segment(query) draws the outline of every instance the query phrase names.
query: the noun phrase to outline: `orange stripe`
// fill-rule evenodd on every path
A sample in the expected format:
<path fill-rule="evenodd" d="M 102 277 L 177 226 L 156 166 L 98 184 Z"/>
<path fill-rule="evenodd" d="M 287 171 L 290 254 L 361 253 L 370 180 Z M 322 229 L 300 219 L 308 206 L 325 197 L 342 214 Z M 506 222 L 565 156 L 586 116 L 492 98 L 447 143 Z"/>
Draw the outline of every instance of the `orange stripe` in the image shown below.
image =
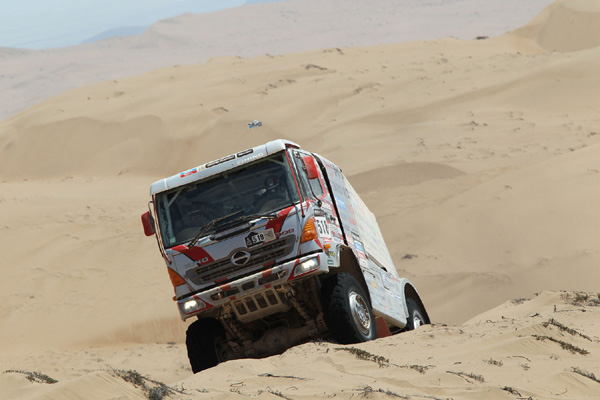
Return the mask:
<path fill-rule="evenodd" d="M 267 270 L 262 272 L 262 277 L 267 277 L 271 275 L 272 275 L 273 272 L 272 269 Z"/>

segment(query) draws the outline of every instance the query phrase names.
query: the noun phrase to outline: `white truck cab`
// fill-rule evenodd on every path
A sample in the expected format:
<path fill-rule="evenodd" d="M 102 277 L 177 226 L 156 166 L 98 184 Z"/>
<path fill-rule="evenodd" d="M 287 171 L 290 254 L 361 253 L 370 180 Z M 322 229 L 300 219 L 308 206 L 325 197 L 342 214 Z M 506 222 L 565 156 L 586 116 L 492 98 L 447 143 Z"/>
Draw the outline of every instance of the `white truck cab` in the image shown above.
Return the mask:
<path fill-rule="evenodd" d="M 151 184 L 149 210 L 141 216 L 147 236 L 155 235 L 175 291 L 175 299 L 182 319 L 197 318 L 188 328 L 186 342 L 192 370 L 196 373 L 226 360 L 247 357 L 260 357 L 279 353 L 296 344 L 318 337 L 328 337 L 345 344 L 371 340 L 388 333 L 414 329 L 430 320 L 415 287 L 408 280 L 399 277 L 374 216 L 365 205 L 337 166 L 323 157 L 306 151 L 291 141 L 277 140 L 206 163 Z"/>

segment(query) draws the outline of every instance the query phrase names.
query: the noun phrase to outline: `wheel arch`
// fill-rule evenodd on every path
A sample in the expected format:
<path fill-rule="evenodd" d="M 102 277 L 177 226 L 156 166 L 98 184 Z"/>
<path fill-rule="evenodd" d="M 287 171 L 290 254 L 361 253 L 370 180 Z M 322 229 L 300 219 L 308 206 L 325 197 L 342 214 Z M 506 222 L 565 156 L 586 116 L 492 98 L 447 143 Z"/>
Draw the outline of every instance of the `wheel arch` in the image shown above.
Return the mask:
<path fill-rule="evenodd" d="M 351 248 L 349 247 L 340 245 L 335 253 L 338 260 L 338 266 L 330 268 L 329 272 L 323 275 L 322 276 L 321 282 L 323 282 L 332 275 L 343 272 L 351 274 L 360 284 L 369 298 L 369 302 L 371 302 L 370 293 L 365 279 L 359 264 Z"/>
<path fill-rule="evenodd" d="M 406 299 L 412 299 L 417 302 L 423 312 L 426 319 L 426 323 L 431 324 L 430 318 L 422 300 L 416 289 L 409 280 L 403 279 L 404 283 L 403 284 L 403 290 L 405 299 L 404 306 L 407 315 L 408 313 L 406 306 Z"/>

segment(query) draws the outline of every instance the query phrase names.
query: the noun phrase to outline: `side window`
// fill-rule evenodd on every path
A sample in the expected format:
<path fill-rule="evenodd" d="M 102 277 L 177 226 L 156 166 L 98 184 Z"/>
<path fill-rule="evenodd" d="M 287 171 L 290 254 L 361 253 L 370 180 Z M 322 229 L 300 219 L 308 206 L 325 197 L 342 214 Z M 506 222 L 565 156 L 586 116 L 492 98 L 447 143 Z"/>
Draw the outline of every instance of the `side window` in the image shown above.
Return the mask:
<path fill-rule="evenodd" d="M 318 197 L 322 196 L 324 193 L 324 192 L 319 179 L 317 178 L 313 179 L 308 181 L 312 189 L 312 192 Z"/>

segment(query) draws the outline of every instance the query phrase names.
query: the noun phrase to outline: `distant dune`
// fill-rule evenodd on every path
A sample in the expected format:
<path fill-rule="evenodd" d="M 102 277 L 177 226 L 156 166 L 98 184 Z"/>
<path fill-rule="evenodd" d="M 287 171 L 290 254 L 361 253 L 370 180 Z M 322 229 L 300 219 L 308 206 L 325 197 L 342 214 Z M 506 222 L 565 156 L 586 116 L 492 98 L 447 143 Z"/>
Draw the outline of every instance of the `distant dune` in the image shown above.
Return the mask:
<path fill-rule="evenodd" d="M 598 240 L 600 183 L 600 91 L 600 44 L 594 39 L 600 22 L 600 0 L 555 2 L 507 34 L 482 40 L 449 38 L 353 47 L 337 45 L 292 53 L 239 57 L 215 57 L 202 64 L 173 66 L 83 86 L 91 70 L 64 59 L 58 68 L 59 53 L 45 53 L 56 63 L 45 79 L 52 81 L 65 76 L 81 80 L 82 87 L 53 96 L 0 123 L 0 240 L 4 250 L 0 267 L 0 399 L 81 399 L 144 398 L 148 392 L 121 377 L 123 372 L 139 371 L 149 388 L 161 381 L 178 390 L 169 398 L 326 398 L 545 399 L 590 400 L 598 398 L 600 247 Z M 275 138 L 289 139 L 338 163 L 377 216 L 398 271 L 417 285 L 434 324 L 418 330 L 354 346 L 316 342 L 294 347 L 283 354 L 261 360 L 235 360 L 193 376 L 185 354 L 184 328 L 171 298 L 174 293 L 154 239 L 143 236 L 139 217 L 147 208 L 149 185 L 155 180 Z M 174 58 L 196 16 L 184 16 L 157 24 L 131 42 L 115 39 L 62 51 L 84 57 L 92 68 L 102 55 L 111 63 L 138 68 L 116 44 L 121 43 L 150 59 L 159 51 Z M 31 59 L 44 53 L 0 49 L 0 53 L 27 72 Z M 41 371 L 59 383 L 29 382 L 26 371 Z M 491 11 L 480 6 L 465 10 L 458 27 L 469 25 L 469 15 Z M 284 7 L 292 21 L 292 1 L 254 7 Z M 264 126 L 248 131 L 247 122 L 259 118 Z M 357 360 L 357 348 L 372 356 Z"/>
<path fill-rule="evenodd" d="M 81 44 L 93 43 L 98 41 L 116 37 L 129 36 L 141 34 L 148 27 L 138 26 L 129 26 L 125 27 L 121 27 L 108 30 L 82 41 Z"/>
<path fill-rule="evenodd" d="M 0 120 L 7 118 L 45 99 L 71 89 L 97 82 L 130 76 L 169 66 L 203 63 L 211 57 L 224 56 L 253 57 L 268 54 L 284 54 L 332 47 L 359 46 L 433 39 L 449 36 L 471 39 L 481 35 L 490 36 L 500 35 L 525 23 L 552 0 L 511 1 L 510 8 L 504 4 L 487 3 L 483 7 L 480 0 L 451 0 L 423 6 L 419 0 L 379 0 L 375 8 L 370 0 L 290 0 L 265 4 L 254 4 L 207 14 L 187 14 L 157 22 L 141 35 L 114 38 L 78 46 L 48 50 L 11 52 L 0 50 Z"/>

